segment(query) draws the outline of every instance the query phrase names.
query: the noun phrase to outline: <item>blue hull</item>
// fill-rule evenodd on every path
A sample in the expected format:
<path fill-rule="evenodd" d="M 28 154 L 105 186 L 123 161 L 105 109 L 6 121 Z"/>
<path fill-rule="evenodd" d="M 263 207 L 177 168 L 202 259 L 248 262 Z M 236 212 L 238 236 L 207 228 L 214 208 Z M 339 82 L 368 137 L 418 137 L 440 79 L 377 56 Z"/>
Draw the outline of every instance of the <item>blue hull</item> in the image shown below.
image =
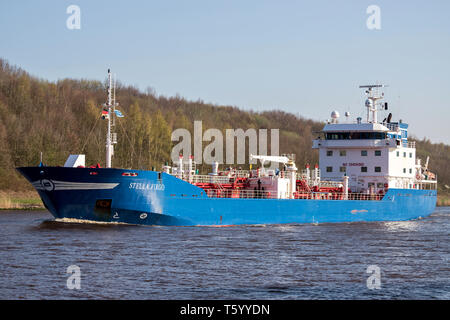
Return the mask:
<path fill-rule="evenodd" d="M 310 223 L 330 223 L 364 221 L 398 221 L 414 219 L 431 214 L 435 208 L 437 196 L 437 190 L 390 189 L 381 200 L 317 200 L 295 199 L 250 199 L 208 198 L 204 190 L 168 174 L 148 171 L 100 168 L 30 167 L 24 167 L 16 169 L 35 186 L 46 208 L 57 218 L 68 218 L 94 221 L 149 225 L 168 225 L 173 226 L 259 224 Z M 133 172 L 136 176 L 123 176 Z"/>

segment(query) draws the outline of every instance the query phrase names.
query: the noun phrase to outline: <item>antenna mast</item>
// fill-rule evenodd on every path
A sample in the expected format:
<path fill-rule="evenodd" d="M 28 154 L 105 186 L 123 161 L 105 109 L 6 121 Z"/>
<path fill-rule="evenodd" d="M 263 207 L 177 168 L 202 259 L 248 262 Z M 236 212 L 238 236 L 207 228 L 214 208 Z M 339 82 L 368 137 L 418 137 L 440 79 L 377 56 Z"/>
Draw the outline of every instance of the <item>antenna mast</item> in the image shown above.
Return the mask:
<path fill-rule="evenodd" d="M 377 123 L 377 101 L 383 99 L 384 97 L 384 93 L 379 94 L 378 89 L 378 88 L 387 87 L 386 85 L 380 85 L 376 84 L 378 85 L 363 85 L 358 87 L 361 88 L 368 88 L 365 92 L 367 96 L 367 101 L 366 99 L 365 105 L 367 108 L 367 123 Z M 372 113 L 372 119 L 370 122 L 370 113 Z"/>
<path fill-rule="evenodd" d="M 111 168 L 111 163 L 112 157 L 114 150 L 111 131 L 111 118 L 113 117 L 112 106 L 113 108 L 112 97 L 112 79 L 110 69 L 108 69 L 108 85 L 107 89 L 108 97 L 106 107 L 107 107 L 108 115 L 107 119 L 108 121 L 107 125 L 106 146 L 106 168 Z"/>

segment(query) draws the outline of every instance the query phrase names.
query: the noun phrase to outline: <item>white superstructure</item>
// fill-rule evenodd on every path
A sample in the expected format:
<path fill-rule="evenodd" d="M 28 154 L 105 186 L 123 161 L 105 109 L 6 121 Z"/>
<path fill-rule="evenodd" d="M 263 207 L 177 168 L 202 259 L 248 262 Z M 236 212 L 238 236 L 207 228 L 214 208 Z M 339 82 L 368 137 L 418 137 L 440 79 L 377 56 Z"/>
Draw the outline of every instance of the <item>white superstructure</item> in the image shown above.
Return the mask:
<path fill-rule="evenodd" d="M 437 183 L 433 176 L 425 178 L 420 159 L 416 159 L 415 142 L 408 142 L 408 125 L 401 121 L 391 122 L 392 114 L 379 123 L 377 119 L 377 111 L 382 110 L 387 110 L 388 104 L 380 102 L 384 97 L 383 93 L 379 94 L 378 90 L 382 85 L 360 86 L 366 89 L 367 99 L 365 105 L 367 109 L 367 121 L 363 123 L 361 118 L 357 118 L 356 123 L 339 123 L 336 110 L 332 114 L 332 120 L 323 127 L 320 137 L 313 142 L 313 148 L 319 149 L 319 166 L 322 180 L 340 181 L 345 176 L 349 176 L 349 187 L 352 192 L 382 192 L 389 188 L 422 188 L 425 183 Z"/>

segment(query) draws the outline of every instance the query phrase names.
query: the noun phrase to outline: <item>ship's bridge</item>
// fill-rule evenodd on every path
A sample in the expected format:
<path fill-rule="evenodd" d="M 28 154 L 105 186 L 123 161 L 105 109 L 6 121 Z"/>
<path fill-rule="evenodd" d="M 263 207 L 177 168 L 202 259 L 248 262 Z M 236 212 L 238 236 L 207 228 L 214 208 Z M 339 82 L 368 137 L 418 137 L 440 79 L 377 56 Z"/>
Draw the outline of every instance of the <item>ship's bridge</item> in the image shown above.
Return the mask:
<path fill-rule="evenodd" d="M 382 147 L 393 147 L 397 146 L 396 140 L 389 140 L 394 134 L 393 132 L 389 132 L 389 128 L 379 123 L 364 123 L 346 124 L 335 123 L 331 124 L 327 124 L 320 133 L 318 139 L 313 141 L 313 148 L 321 148 L 325 147 L 332 148 L 356 148 L 367 147 L 371 148 Z"/>
<path fill-rule="evenodd" d="M 387 127 L 379 123 L 330 123 L 326 124 L 322 131 L 325 132 L 386 132 L 390 130 Z"/>
<path fill-rule="evenodd" d="M 370 147 L 374 148 L 379 147 L 404 147 L 415 148 L 415 142 L 408 142 L 408 136 L 407 132 L 408 124 L 400 122 L 383 123 L 336 123 L 326 124 L 322 131 L 320 131 L 318 139 L 313 141 L 313 148 L 327 147 L 332 148 L 344 147 L 349 148 Z"/>

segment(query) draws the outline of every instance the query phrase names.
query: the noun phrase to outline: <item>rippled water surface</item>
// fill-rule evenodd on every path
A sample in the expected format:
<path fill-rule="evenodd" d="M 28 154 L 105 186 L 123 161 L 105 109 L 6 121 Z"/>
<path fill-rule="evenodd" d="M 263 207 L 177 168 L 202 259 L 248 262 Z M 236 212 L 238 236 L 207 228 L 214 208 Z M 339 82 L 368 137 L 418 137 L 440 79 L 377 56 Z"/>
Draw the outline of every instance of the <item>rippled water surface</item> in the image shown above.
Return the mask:
<path fill-rule="evenodd" d="M 214 227 L 154 227 L 68 223 L 55 221 L 47 211 L 0 211 L 0 299 L 242 299 L 450 299 L 449 233 L 450 227 L 450 207 L 440 207 L 430 216 L 420 220 L 404 222 L 358 223 L 306 225 L 281 225 Z M 69 265 L 78 265 L 81 272 L 80 290 L 70 290 L 65 286 L 70 275 L 66 272 Z M 377 265 L 380 269 L 381 289 L 368 290 L 367 279 L 372 275 L 366 272 L 369 265 Z"/>

